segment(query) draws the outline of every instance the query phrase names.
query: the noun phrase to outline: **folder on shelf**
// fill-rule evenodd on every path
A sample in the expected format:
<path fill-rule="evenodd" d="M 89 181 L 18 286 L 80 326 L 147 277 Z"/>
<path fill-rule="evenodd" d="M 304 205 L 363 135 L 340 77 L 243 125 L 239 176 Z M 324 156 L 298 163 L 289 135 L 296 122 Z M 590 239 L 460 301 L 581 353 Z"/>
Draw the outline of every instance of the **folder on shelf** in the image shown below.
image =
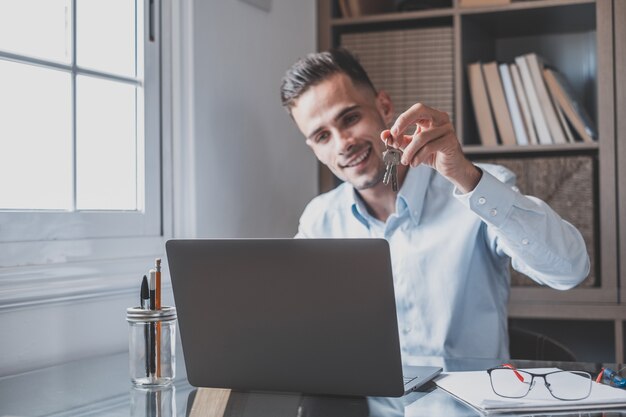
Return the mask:
<path fill-rule="evenodd" d="M 490 382 L 489 376 L 486 371 L 472 371 L 470 372 L 455 372 L 443 373 L 435 382 L 438 386 L 465 403 L 485 414 L 497 413 L 544 412 L 554 412 L 572 410 L 606 409 L 626 406 L 626 391 L 598 383 L 592 381 L 592 389 L 590 395 L 586 398 L 581 400 L 567 401 L 557 399 L 551 396 L 544 384 L 540 379 L 526 397 L 520 398 L 507 398 L 499 396 L 493 392 Z M 545 373 L 559 369 L 556 368 L 538 368 L 527 371 L 538 373 Z"/>
<path fill-rule="evenodd" d="M 525 125 L 523 120 L 514 86 L 512 80 L 510 69 L 508 64 L 504 63 L 498 66 L 501 78 L 505 96 L 514 130 L 516 140 L 518 145 L 528 145 L 529 143 Z"/>
<path fill-rule="evenodd" d="M 507 145 L 516 145 L 517 143 L 503 88 L 498 71 L 498 65 L 495 61 L 483 64 L 484 78 L 496 123 L 498 131 L 502 144 Z"/>
<path fill-rule="evenodd" d="M 525 126 L 529 144 L 539 144 L 537 137 L 527 96 L 523 86 L 518 66 L 513 62 L 510 66 L 510 72 L 519 106 Z"/>
<path fill-rule="evenodd" d="M 486 146 L 497 146 L 498 144 L 495 128 L 483 75 L 482 65 L 479 61 L 468 65 L 468 77 L 471 97 L 474 109 L 474 112 L 482 144 Z"/>
<path fill-rule="evenodd" d="M 519 69 L 521 78 L 529 105 L 533 121 L 536 128 L 539 144 L 552 144 L 553 142 L 550 132 L 547 125 L 531 75 L 527 62 L 522 55 L 515 58 L 516 63 Z"/>
<path fill-rule="evenodd" d="M 523 56 L 523 59 L 527 62 L 533 84 L 542 110 L 551 136 L 555 144 L 563 144 L 567 143 L 564 133 L 546 87 L 543 76 L 543 63 L 540 57 L 537 54 L 531 53 Z"/>
<path fill-rule="evenodd" d="M 592 143 L 597 136 L 594 125 L 582 106 L 574 98 L 571 88 L 564 77 L 558 72 L 549 68 L 545 68 L 543 72 L 544 77 L 549 90 L 556 102 L 559 110 L 561 110 L 576 132 L 585 142 Z"/>

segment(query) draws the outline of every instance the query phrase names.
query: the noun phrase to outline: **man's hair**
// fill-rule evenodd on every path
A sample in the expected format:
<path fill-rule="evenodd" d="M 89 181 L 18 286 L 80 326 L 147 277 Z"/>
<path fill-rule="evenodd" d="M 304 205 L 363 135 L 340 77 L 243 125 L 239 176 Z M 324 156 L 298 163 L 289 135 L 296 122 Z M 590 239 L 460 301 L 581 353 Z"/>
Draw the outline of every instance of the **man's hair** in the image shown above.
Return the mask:
<path fill-rule="evenodd" d="M 354 84 L 370 88 L 373 92 L 377 92 L 366 72 L 358 61 L 349 51 L 343 48 L 336 48 L 323 52 L 310 54 L 296 62 L 286 73 L 282 81 L 281 90 L 281 98 L 283 107 L 291 114 L 291 110 L 295 104 L 295 101 L 311 87 L 322 82 L 335 74 L 342 73 L 348 76 Z"/>

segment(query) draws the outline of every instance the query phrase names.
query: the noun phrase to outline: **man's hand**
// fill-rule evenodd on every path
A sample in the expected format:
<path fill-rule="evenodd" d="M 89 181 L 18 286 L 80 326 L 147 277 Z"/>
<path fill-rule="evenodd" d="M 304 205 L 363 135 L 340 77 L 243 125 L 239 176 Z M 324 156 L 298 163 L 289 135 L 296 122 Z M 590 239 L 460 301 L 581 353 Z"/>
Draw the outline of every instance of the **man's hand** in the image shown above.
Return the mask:
<path fill-rule="evenodd" d="M 465 157 L 456 135 L 448 114 L 417 103 L 399 116 L 390 130 L 384 130 L 381 134 L 381 140 L 386 141 L 389 145 L 403 150 L 401 164 L 414 167 L 422 163 L 426 164 L 435 169 L 453 183 L 461 192 L 466 193 L 471 191 L 476 187 L 483 173 Z M 417 126 L 414 135 L 405 135 L 404 132 L 412 125 Z"/>

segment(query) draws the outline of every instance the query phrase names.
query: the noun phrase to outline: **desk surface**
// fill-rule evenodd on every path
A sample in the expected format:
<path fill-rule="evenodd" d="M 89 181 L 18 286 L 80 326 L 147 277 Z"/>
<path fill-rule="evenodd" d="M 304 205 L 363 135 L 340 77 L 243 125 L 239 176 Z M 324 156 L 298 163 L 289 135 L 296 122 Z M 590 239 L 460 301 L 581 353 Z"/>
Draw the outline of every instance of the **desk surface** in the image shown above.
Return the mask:
<path fill-rule="evenodd" d="M 432 384 L 426 385 L 421 391 L 412 393 L 400 399 L 378 398 L 351 398 L 312 396 L 283 393 L 247 393 L 208 389 L 197 390 L 187 383 L 182 357 L 178 357 L 177 376 L 175 382 L 168 388 L 157 391 L 137 389 L 131 386 L 128 374 L 128 354 L 114 355 L 76 361 L 19 375 L 0 378 L 0 416 L 146 416 L 181 417 L 185 416 L 246 417 L 326 417 L 479 416 L 478 412 L 458 401 Z M 491 360 L 467 359 L 417 358 L 411 364 L 435 365 L 442 366 L 445 371 L 479 370 L 498 365 L 499 361 Z M 583 369 L 595 373 L 603 364 L 510 361 L 520 367 L 535 367 L 558 366 L 564 369 Z M 626 409 L 611 411 L 610 416 L 626 416 Z M 604 415 L 598 412 L 583 414 L 587 416 Z M 563 415 L 581 415 L 577 412 Z"/>

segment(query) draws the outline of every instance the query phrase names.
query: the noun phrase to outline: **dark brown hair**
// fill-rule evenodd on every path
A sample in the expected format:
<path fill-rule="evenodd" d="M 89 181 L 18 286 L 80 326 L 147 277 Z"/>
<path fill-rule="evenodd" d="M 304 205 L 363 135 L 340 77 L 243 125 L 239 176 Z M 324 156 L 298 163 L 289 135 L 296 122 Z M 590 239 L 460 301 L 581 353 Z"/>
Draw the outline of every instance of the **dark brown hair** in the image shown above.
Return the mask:
<path fill-rule="evenodd" d="M 310 87 L 315 85 L 327 79 L 331 76 L 338 73 L 344 73 L 351 79 L 354 84 L 364 86 L 371 89 L 376 92 L 375 88 L 364 69 L 355 57 L 347 50 L 343 48 L 337 48 L 323 52 L 310 54 L 296 62 L 286 73 L 282 81 L 281 88 L 281 99 L 283 107 L 291 114 L 291 110 L 294 105 L 296 100 Z"/>

